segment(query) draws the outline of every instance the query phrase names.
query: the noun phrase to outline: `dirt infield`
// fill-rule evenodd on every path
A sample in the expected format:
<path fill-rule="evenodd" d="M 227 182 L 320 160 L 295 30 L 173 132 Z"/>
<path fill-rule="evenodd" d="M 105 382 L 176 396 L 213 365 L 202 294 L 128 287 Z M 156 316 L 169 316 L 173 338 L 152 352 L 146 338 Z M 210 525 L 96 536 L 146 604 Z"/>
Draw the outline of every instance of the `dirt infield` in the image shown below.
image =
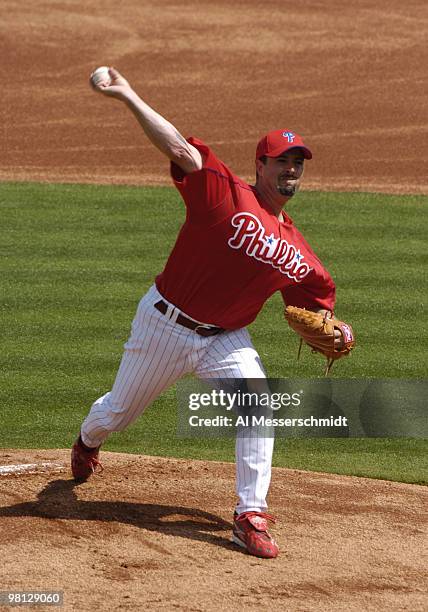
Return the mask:
<path fill-rule="evenodd" d="M 270 510 L 281 519 L 272 529 L 282 549 L 277 560 L 261 560 L 250 556 L 229 541 L 234 494 L 234 465 L 225 463 L 190 461 L 103 452 L 104 473 L 81 485 L 75 485 L 68 470 L 69 451 L 1 451 L 0 465 L 45 461 L 64 464 L 64 472 L 0 477 L 0 537 L 2 544 L 2 589 L 64 590 L 64 610 L 229 610 L 354 611 L 387 610 L 425 610 L 426 599 L 424 594 L 427 490 L 421 486 L 274 468 Z"/>
<path fill-rule="evenodd" d="M 283 127 L 302 132 L 314 151 L 314 159 L 306 168 L 305 189 L 382 191 L 405 193 L 427 193 L 428 130 L 426 114 L 426 85 L 428 5 L 424 0 L 378 2 L 359 0 L 354 2 L 305 0 L 294 4 L 276 0 L 161 1 L 155 3 L 137 0 L 106 0 L 101 3 L 59 0 L 23 2 L 3 0 L 0 10 L 3 98 L 1 108 L 3 152 L 0 162 L 0 180 L 155 184 L 168 182 L 168 166 L 141 135 L 133 117 L 118 103 L 93 94 L 86 82 L 92 69 L 105 63 L 118 66 L 144 98 L 188 135 L 192 133 L 205 140 L 242 177 L 253 179 L 255 142 L 268 130 Z"/>

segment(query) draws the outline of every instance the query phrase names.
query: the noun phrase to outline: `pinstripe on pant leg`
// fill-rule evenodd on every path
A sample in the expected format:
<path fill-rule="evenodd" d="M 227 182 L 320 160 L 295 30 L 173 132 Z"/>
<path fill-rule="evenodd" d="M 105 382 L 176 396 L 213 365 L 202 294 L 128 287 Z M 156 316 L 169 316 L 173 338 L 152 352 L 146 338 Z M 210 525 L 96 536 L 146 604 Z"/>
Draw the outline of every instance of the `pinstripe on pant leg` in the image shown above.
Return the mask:
<path fill-rule="evenodd" d="M 100 398 L 94 403 L 89 414 L 82 425 L 81 433 L 83 442 L 88 446 L 93 447 L 100 445 L 111 432 L 123 430 L 134 421 L 144 410 L 151 403 L 167 388 L 179 378 L 192 370 L 192 358 L 195 347 L 195 333 L 175 323 L 157 311 L 152 305 L 159 295 L 151 290 L 141 301 L 132 325 L 131 336 L 125 345 L 125 349 L 116 379 L 111 391 Z M 200 345 L 206 344 L 207 339 L 198 336 Z"/>
<path fill-rule="evenodd" d="M 255 426 L 243 437 L 242 432 L 238 427 L 235 450 L 236 454 L 236 489 L 239 500 L 235 511 L 239 513 L 251 510 L 262 511 L 267 508 L 266 500 L 271 478 L 271 467 L 274 442 L 274 438 L 260 435 Z M 220 378 L 265 378 L 265 372 L 259 356 L 252 344 L 248 331 L 244 328 L 213 337 L 195 370 L 197 376 L 203 379 Z"/>

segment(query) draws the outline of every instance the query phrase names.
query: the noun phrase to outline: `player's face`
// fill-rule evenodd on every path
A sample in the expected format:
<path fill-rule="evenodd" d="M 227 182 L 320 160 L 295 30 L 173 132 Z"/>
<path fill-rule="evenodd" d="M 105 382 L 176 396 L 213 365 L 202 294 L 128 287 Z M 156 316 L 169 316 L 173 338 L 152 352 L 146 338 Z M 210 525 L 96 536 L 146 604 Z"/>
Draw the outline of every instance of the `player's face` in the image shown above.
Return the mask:
<path fill-rule="evenodd" d="M 266 164 L 262 164 L 264 169 L 261 169 L 262 180 L 267 182 L 270 186 L 275 188 L 282 196 L 292 197 L 298 191 L 304 168 L 304 157 L 300 149 L 288 151 L 275 158 L 267 158 Z"/>

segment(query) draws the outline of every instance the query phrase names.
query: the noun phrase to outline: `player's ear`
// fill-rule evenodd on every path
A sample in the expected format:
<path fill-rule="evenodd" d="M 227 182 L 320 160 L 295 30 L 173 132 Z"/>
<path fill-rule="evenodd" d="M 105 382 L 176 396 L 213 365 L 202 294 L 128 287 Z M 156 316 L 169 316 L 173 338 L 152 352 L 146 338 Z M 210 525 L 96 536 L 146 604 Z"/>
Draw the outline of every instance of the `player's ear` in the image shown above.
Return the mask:
<path fill-rule="evenodd" d="M 262 160 L 258 159 L 257 158 L 255 162 L 256 170 L 256 176 L 259 176 L 263 174 L 263 169 L 265 164 L 264 164 Z"/>

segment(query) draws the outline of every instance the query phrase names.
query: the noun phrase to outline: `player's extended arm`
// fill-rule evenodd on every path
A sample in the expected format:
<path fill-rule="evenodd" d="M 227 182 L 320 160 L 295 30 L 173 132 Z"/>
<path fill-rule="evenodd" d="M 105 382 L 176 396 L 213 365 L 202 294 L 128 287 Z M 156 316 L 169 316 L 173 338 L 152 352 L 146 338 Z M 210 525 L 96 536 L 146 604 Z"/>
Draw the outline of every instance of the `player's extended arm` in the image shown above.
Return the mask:
<path fill-rule="evenodd" d="M 173 125 L 142 100 L 132 88 L 126 79 L 115 68 L 109 68 L 110 84 L 100 82 L 95 85 L 90 79 L 90 85 L 98 92 L 125 102 L 128 107 L 134 114 L 150 141 L 164 154 L 175 163 L 186 173 L 190 173 L 202 169 L 203 161 L 200 152 L 183 137 Z"/>

